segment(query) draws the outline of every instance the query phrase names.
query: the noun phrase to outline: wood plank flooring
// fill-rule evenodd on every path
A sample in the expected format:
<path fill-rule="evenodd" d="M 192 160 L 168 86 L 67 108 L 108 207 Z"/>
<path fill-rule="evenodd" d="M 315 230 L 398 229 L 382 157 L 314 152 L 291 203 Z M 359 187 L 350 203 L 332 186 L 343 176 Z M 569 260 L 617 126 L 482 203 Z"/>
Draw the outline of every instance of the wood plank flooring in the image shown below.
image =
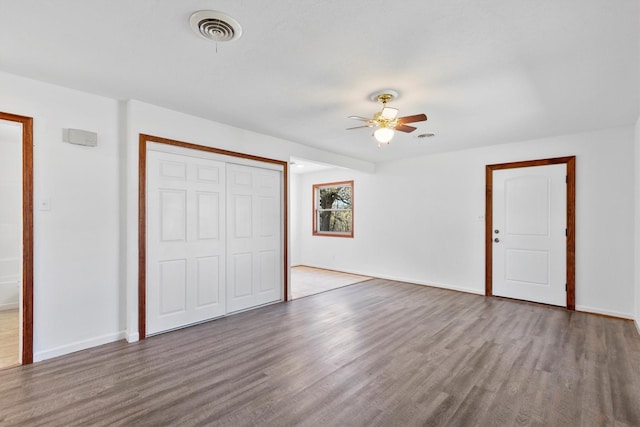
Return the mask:
<path fill-rule="evenodd" d="M 291 289 L 292 299 L 295 299 L 319 293 L 371 279 L 371 277 L 356 275 L 342 272 L 303 266 L 291 267 Z"/>
<path fill-rule="evenodd" d="M 17 308 L 12 310 L 4 310 L 0 311 L 0 369 L 17 365 L 19 364 L 19 312 Z"/>
<path fill-rule="evenodd" d="M 286 303 L 276 304 L 152 338 L 134 344 L 114 343 L 31 365 L 0 371 L 0 425 L 120 425 L 143 426 L 175 425 L 284 426 L 410 426 L 414 425 L 479 426 L 636 426 L 640 425 L 640 337 L 631 322 L 525 303 L 376 279 Z"/>

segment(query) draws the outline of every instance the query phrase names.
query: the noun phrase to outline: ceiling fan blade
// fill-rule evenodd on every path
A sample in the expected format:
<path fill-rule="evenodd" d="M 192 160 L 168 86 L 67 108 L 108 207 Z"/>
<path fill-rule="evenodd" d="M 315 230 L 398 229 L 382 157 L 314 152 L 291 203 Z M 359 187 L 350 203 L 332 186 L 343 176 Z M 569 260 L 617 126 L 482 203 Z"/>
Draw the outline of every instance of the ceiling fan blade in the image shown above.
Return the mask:
<path fill-rule="evenodd" d="M 416 114 L 416 115 L 401 117 L 397 119 L 398 123 L 402 124 L 407 123 L 411 123 L 415 122 L 426 121 L 428 117 L 424 114 Z"/>
<path fill-rule="evenodd" d="M 398 131 L 405 132 L 407 133 L 415 131 L 418 128 L 411 126 L 404 125 L 402 124 L 397 124 L 394 129 Z"/>
<path fill-rule="evenodd" d="M 352 127 L 346 129 L 346 130 L 350 130 L 364 128 L 370 128 L 374 126 L 370 124 L 371 125 L 367 125 Z"/>
<path fill-rule="evenodd" d="M 373 120 L 371 118 L 367 118 L 359 116 L 349 116 L 348 118 L 357 120 L 369 122 Z"/>

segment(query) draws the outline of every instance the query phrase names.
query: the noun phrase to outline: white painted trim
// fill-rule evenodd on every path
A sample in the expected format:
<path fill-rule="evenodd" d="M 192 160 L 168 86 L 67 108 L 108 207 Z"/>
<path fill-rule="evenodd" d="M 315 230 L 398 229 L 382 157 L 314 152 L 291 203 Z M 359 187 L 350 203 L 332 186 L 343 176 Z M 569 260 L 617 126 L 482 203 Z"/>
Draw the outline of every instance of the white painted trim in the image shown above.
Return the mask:
<path fill-rule="evenodd" d="M 588 313 L 599 314 L 616 317 L 626 319 L 633 320 L 634 316 L 628 313 L 624 313 L 596 308 L 578 305 L 576 305 L 576 311 Z"/>
<path fill-rule="evenodd" d="M 387 277 L 380 277 L 380 278 L 397 281 L 410 283 L 419 285 L 444 289 L 456 291 L 478 295 L 484 296 L 484 291 L 471 288 L 457 286 L 445 284 L 434 282 L 429 281 L 429 282 L 412 279 L 408 279 Z"/>
<path fill-rule="evenodd" d="M 140 341 L 139 340 L 139 332 L 135 331 L 137 332 L 127 332 L 125 338 L 126 339 L 128 343 L 132 343 Z"/>
<path fill-rule="evenodd" d="M 4 311 L 8 310 L 17 309 L 19 308 L 19 303 L 17 302 L 14 303 L 0 304 L 0 311 Z"/>
<path fill-rule="evenodd" d="M 37 362 L 75 352 L 124 339 L 126 335 L 124 331 L 121 331 L 116 333 L 108 334 L 64 345 L 47 350 L 34 353 L 34 362 Z"/>
<path fill-rule="evenodd" d="M 429 281 L 425 281 L 411 278 L 373 274 L 374 275 L 363 272 L 343 269 L 338 270 L 334 267 L 329 267 L 314 265 L 304 264 L 304 266 L 335 271 L 352 274 L 395 281 L 432 287 L 445 289 L 480 295 L 484 295 L 484 290 L 480 290 L 471 288 L 445 284 Z"/>
<path fill-rule="evenodd" d="M 640 321 L 637 319 L 635 319 L 634 322 L 635 325 L 638 333 L 640 336 Z"/>

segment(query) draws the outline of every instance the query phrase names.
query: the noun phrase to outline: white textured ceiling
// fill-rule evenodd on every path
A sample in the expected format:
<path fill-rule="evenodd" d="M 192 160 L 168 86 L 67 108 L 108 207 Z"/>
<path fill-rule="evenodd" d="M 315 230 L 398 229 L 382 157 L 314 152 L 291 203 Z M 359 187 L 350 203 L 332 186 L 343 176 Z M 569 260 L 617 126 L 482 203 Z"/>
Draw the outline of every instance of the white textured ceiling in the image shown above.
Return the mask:
<path fill-rule="evenodd" d="M 393 2 L 376 0 L 216 1 L 182 0 L 0 0 L 0 70 L 118 99 L 136 99 L 224 123 L 373 162 L 631 124 L 638 118 L 639 0 L 418 0 Z M 399 134 L 389 146 L 377 149 L 368 129 L 345 131 L 347 127 L 358 125 L 348 115 L 372 116 L 379 108 L 367 95 L 382 88 L 396 89 L 402 96 L 390 105 L 400 109 L 401 116 L 425 112 L 429 118 L 412 134 Z M 242 39 L 217 46 L 195 35 L 188 26 L 190 13 L 206 8 L 231 14 L 243 27 Z M 436 132 L 436 138 L 417 139 L 417 133 Z"/>

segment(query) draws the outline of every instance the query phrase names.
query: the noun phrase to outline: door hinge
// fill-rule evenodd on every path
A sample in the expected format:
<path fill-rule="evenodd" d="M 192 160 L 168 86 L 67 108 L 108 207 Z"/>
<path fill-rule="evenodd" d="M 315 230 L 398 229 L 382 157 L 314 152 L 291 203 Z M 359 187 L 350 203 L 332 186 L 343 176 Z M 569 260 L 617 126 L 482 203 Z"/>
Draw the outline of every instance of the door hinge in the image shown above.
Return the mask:
<path fill-rule="evenodd" d="M 565 178 L 565 182 L 568 183 L 568 175 L 566 175 Z"/>
<path fill-rule="evenodd" d="M 565 236 L 568 236 L 568 230 L 569 229 L 565 228 Z"/>
<path fill-rule="evenodd" d="M 568 286 L 566 282 L 565 285 L 565 291 L 568 291 Z"/>

